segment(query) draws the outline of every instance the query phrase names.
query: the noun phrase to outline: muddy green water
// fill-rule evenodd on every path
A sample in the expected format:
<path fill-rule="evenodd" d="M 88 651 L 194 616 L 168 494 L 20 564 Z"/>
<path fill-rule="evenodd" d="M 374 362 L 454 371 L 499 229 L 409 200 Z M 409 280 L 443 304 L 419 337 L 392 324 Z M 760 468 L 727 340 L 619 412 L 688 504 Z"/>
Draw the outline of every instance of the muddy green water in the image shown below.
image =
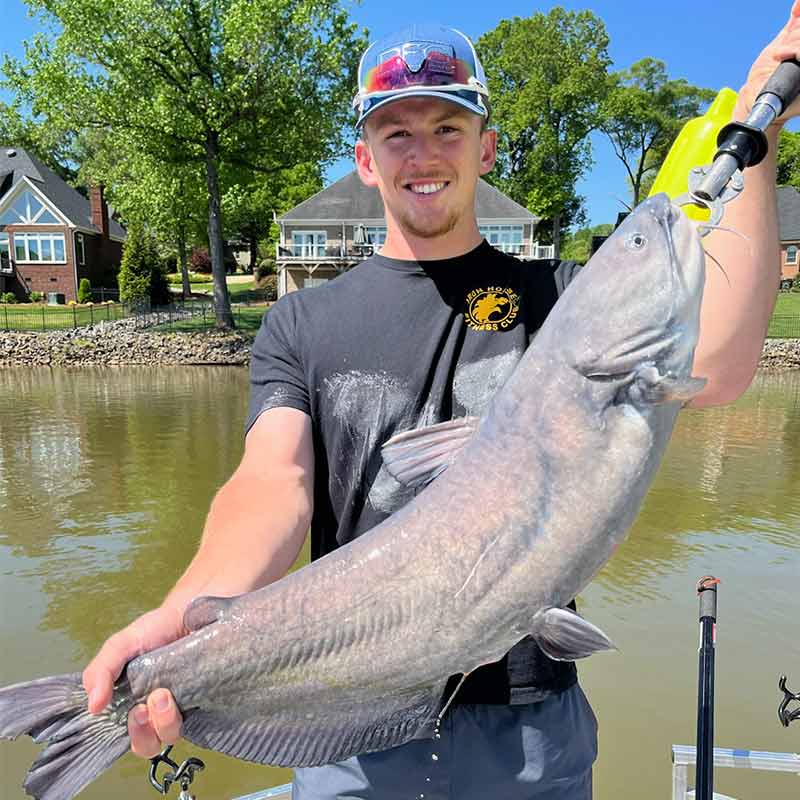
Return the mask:
<path fill-rule="evenodd" d="M 800 721 L 787 731 L 776 722 L 777 676 L 784 670 L 800 688 L 800 375 L 759 376 L 747 394 L 731 408 L 683 413 L 666 459 L 630 538 L 580 599 L 582 613 L 609 632 L 621 652 L 596 656 L 581 665 L 582 681 L 600 720 L 600 755 L 595 774 L 595 798 L 670 798 L 670 744 L 694 742 L 698 629 L 694 581 L 706 572 L 721 576 L 717 661 L 717 746 L 799 752 Z M 82 668 L 108 635 L 160 601 L 194 551 L 209 501 L 239 461 L 247 387 L 245 370 L 204 368 L 120 368 L 88 370 L 1 370 L 0 379 L 0 684 Z M 202 752 L 209 768 L 192 785 L 199 800 L 230 798 L 290 779 L 290 771 L 265 768 Z M 800 787 L 798 776 L 718 769 L 717 790 L 738 798 L 797 798 Z M 129 755 L 80 795 L 87 800 L 157 797 L 146 781 L 145 763 Z M 23 798 L 19 785 L 38 748 L 28 740 L 0 745 L 0 799 Z"/>

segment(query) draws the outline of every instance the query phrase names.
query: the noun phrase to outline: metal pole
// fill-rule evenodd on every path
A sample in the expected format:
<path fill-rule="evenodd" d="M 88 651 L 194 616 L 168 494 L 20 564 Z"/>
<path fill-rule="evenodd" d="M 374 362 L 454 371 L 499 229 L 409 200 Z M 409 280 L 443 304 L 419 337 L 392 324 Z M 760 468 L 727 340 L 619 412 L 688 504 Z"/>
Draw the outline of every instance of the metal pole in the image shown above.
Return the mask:
<path fill-rule="evenodd" d="M 705 576 L 698 581 L 700 636 L 696 746 L 697 750 L 695 790 L 696 800 L 713 800 L 713 776 L 714 708 L 714 678 L 717 605 L 717 586 L 720 581 L 712 576 Z"/>
<path fill-rule="evenodd" d="M 46 330 L 45 317 L 45 309 L 43 304 L 42 307 L 42 327 L 44 332 Z"/>

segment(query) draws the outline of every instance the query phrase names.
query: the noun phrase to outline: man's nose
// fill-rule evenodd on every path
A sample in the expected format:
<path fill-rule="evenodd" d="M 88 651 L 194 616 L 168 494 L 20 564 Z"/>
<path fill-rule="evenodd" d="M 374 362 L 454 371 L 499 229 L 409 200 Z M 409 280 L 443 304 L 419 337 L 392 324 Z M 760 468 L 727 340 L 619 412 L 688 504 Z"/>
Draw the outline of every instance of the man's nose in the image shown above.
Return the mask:
<path fill-rule="evenodd" d="M 418 165 L 427 165 L 438 162 L 440 155 L 439 143 L 434 135 L 419 135 L 414 138 L 413 144 L 409 155 L 412 162 Z"/>

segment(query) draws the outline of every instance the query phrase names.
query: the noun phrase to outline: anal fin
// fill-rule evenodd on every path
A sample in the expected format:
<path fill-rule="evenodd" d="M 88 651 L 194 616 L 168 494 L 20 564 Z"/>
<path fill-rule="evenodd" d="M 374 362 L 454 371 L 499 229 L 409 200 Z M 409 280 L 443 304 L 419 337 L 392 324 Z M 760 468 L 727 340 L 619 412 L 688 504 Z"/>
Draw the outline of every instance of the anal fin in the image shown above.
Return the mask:
<path fill-rule="evenodd" d="M 613 643 L 601 629 L 586 620 L 577 613 L 565 608 L 552 607 L 539 612 L 534 618 L 533 637 L 544 653 L 552 659 L 562 661 L 579 659 L 604 650 L 617 649 Z"/>
<path fill-rule="evenodd" d="M 334 703 L 312 707 L 301 704 L 295 709 L 281 711 L 267 717 L 256 717 L 243 720 L 215 711 L 194 710 L 186 715 L 182 732 L 184 737 L 195 744 L 245 760 L 278 766 L 296 767 L 317 766 L 343 760 L 357 754 L 388 749 L 411 740 L 436 716 L 444 689 L 445 681 L 433 686 L 423 687 L 396 695 L 364 701 L 354 697 L 350 703 L 341 697 Z"/>

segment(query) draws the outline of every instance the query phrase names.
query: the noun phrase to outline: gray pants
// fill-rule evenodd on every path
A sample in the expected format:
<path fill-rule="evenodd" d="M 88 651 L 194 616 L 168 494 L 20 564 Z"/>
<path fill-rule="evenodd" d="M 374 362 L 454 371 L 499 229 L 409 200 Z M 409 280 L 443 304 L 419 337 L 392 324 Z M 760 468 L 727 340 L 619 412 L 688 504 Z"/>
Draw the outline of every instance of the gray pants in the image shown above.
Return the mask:
<path fill-rule="evenodd" d="M 597 725 L 595 717 L 580 687 L 576 685 L 561 694 L 538 703 L 514 706 L 488 705 L 467 705 L 451 707 L 443 720 L 439 739 L 420 739 L 387 751 L 355 757 L 336 764 L 296 770 L 291 800 L 419 800 L 485 800 L 590 800 L 592 795 L 592 766 L 597 754 Z"/>

